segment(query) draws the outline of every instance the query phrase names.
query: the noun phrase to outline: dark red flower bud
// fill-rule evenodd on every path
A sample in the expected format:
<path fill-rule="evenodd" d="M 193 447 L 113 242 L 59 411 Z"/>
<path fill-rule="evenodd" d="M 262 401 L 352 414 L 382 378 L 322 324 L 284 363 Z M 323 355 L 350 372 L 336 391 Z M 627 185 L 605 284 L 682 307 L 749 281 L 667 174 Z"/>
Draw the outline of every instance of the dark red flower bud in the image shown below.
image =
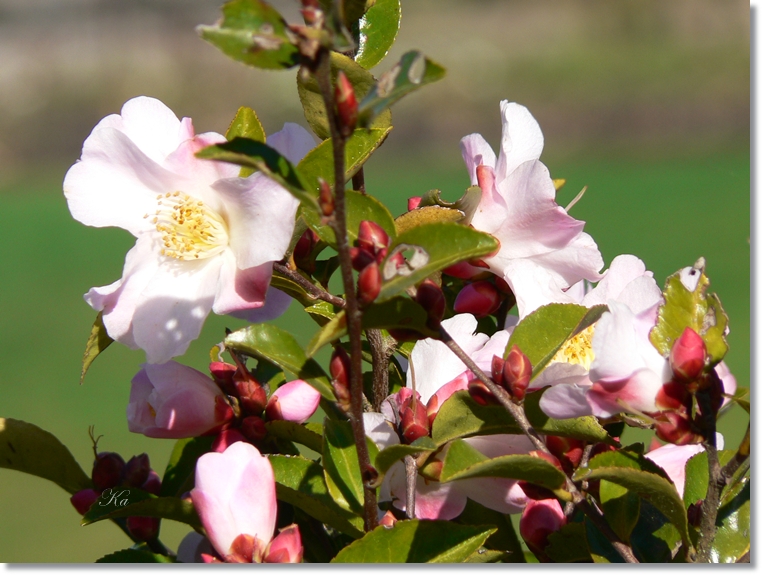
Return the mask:
<path fill-rule="evenodd" d="M 360 222 L 358 230 L 357 246 L 366 249 L 375 255 L 380 250 L 388 247 L 390 239 L 387 233 L 381 226 L 374 222 L 369 220 L 364 220 Z"/>
<path fill-rule="evenodd" d="M 479 380 L 473 380 L 468 383 L 468 391 L 470 395 L 475 402 L 481 405 L 487 405 L 496 404 L 499 402 L 484 383 Z"/>
<path fill-rule="evenodd" d="M 127 518 L 127 528 L 132 536 L 139 541 L 148 541 L 158 536 L 160 519 L 152 517 L 140 517 L 135 516 Z"/>
<path fill-rule="evenodd" d="M 513 398 L 519 401 L 523 399 L 532 375 L 532 366 L 530 361 L 526 355 L 514 344 L 509 351 L 504 363 L 503 372 L 503 386 L 509 390 Z"/>
<path fill-rule="evenodd" d="M 400 428 L 403 436 L 407 443 L 411 443 L 417 439 L 424 436 L 428 436 L 429 432 L 429 422 L 426 408 L 420 400 L 417 393 L 413 395 L 400 406 Z"/>
<path fill-rule="evenodd" d="M 161 487 L 161 479 L 158 474 L 153 470 L 151 470 L 148 477 L 141 487 L 142 490 L 157 496 L 159 495 Z"/>
<path fill-rule="evenodd" d="M 416 302 L 426 310 L 428 316 L 427 325 L 432 329 L 437 329 L 443 319 L 446 306 L 446 300 L 441 288 L 431 280 L 425 280 L 418 288 L 416 294 Z"/>
<path fill-rule="evenodd" d="M 137 456 L 133 456 L 126 464 L 123 470 L 122 485 L 129 487 L 140 487 L 145 483 L 149 476 L 151 469 L 149 457 L 146 453 Z"/>
<path fill-rule="evenodd" d="M 92 479 L 95 490 L 100 491 L 109 488 L 114 487 L 120 483 L 125 463 L 121 456 L 116 453 L 110 452 L 100 452 L 97 456 L 94 462 L 92 474 Z"/>
<path fill-rule="evenodd" d="M 689 524 L 697 528 L 700 526 L 701 521 L 703 514 L 703 506 L 704 500 L 699 500 L 694 503 L 690 504 L 687 510 L 687 516 Z"/>
<path fill-rule="evenodd" d="M 353 269 L 357 271 L 361 271 L 371 263 L 377 262 L 377 260 L 371 252 L 364 248 L 356 247 L 350 247 L 350 257 Z"/>
<path fill-rule="evenodd" d="M 659 422 L 655 426 L 655 434 L 663 441 L 677 445 L 682 445 L 701 442 L 703 438 L 699 434 L 695 433 L 690 421 L 686 415 L 673 411 L 661 412 L 655 419 Z"/>
<path fill-rule="evenodd" d="M 211 451 L 215 452 L 222 453 L 232 444 L 239 441 L 246 441 L 245 437 L 239 430 L 231 428 L 221 431 L 214 441 L 211 447 Z"/>
<path fill-rule="evenodd" d="M 493 284 L 488 281 L 479 281 L 467 285 L 459 292 L 455 300 L 453 307 L 456 313 L 470 313 L 479 318 L 484 317 L 496 311 L 499 307 L 502 299 L 500 294 Z"/>
<path fill-rule="evenodd" d="M 381 291 L 381 276 L 378 264 L 374 261 L 363 269 L 359 274 L 358 278 L 357 295 L 358 301 L 361 306 L 366 306 L 373 302 Z"/>
<path fill-rule="evenodd" d="M 504 378 L 503 374 L 505 361 L 497 355 L 493 355 L 491 366 L 491 373 L 492 379 L 498 386 L 504 387 Z"/>
<path fill-rule="evenodd" d="M 580 440 L 571 438 L 555 436 L 546 436 L 546 444 L 549 450 L 560 462 L 564 471 L 569 474 L 578 467 L 581 461 L 585 443 Z"/>
<path fill-rule="evenodd" d="M 677 380 L 685 382 L 691 382 L 696 380 L 702 373 L 706 364 L 707 356 L 706 346 L 701 336 L 689 327 L 686 327 L 683 332 L 673 345 L 670 354 L 670 365 Z"/>
<path fill-rule="evenodd" d="M 502 278 L 498 276 L 494 276 L 494 280 L 496 288 L 501 292 L 505 294 L 513 294 L 512 290 L 509 284 Z"/>
<path fill-rule="evenodd" d="M 432 427 L 435 418 L 438 412 L 440 405 L 438 396 L 434 393 L 429 399 L 426 406 L 426 410 L 430 428 Z"/>
<path fill-rule="evenodd" d="M 655 400 L 656 406 L 664 410 L 679 410 L 684 407 L 690 407 L 692 397 L 686 385 L 682 382 L 670 381 L 663 385 L 657 394 Z"/>
<path fill-rule="evenodd" d="M 88 488 L 79 491 L 72 495 L 70 499 L 71 503 L 80 515 L 85 515 L 92 505 L 96 501 L 100 498 L 100 492 Z"/>
<path fill-rule="evenodd" d="M 233 377 L 237 369 L 236 365 L 223 362 L 210 362 L 209 369 L 212 377 L 219 387 L 226 393 L 230 395 L 234 394 L 235 387 L 233 381 Z"/>
<path fill-rule="evenodd" d="M 411 211 L 418 208 L 422 200 L 422 196 L 416 196 L 408 198 L 407 207 L 408 211 Z"/>
<path fill-rule="evenodd" d="M 353 87 L 351 83 L 344 72 L 340 70 L 336 79 L 335 98 L 340 130 L 345 137 L 351 135 L 357 123 L 358 113 L 358 104 Z"/>
<path fill-rule="evenodd" d="M 243 415 L 261 415 L 267 402 L 267 395 L 264 389 L 253 377 L 242 375 L 241 379 L 235 380 L 236 391 L 242 411 Z"/>
<path fill-rule="evenodd" d="M 295 246 L 293 253 L 294 262 L 297 267 L 310 273 L 314 272 L 315 266 L 312 256 L 312 252 L 319 239 L 315 233 L 310 229 L 306 229 L 300 237 Z"/>
<path fill-rule="evenodd" d="M 266 429 L 264 420 L 262 418 L 255 416 L 244 417 L 241 423 L 240 431 L 250 442 L 256 442 L 262 439 L 266 436 Z"/>

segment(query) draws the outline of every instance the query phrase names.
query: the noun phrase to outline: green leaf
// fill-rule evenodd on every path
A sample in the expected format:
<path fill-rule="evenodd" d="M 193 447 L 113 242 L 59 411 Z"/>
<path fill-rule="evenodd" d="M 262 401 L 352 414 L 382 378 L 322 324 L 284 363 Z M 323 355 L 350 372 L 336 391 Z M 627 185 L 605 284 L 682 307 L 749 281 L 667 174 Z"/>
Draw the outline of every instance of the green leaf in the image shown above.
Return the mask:
<path fill-rule="evenodd" d="M 218 48 L 231 58 L 250 66 L 267 69 L 285 69 L 299 64 L 299 53 L 286 23 L 278 12 L 266 2 L 259 0 L 233 0 L 222 6 L 223 18 L 219 24 L 212 26 L 198 26 L 197 30 L 203 38 Z"/>
<path fill-rule="evenodd" d="M 103 323 L 103 313 L 101 310 L 98 314 L 92 327 L 88 339 L 83 357 L 80 380 L 81 385 L 90 366 L 99 354 L 105 350 L 114 340 L 109 336 Z"/>
<path fill-rule="evenodd" d="M 277 498 L 299 508 L 312 517 L 354 538 L 362 537 L 363 519 L 358 516 L 352 516 L 339 507 L 329 492 L 324 477 L 323 468 L 318 464 L 308 459 L 301 457 L 290 457 L 279 455 L 269 455 L 268 458 L 272 465 L 275 477 Z"/>
<path fill-rule="evenodd" d="M 688 533 L 688 526 L 686 512 L 682 501 L 673 484 L 663 477 L 649 472 L 636 469 L 617 467 L 601 467 L 590 470 L 578 470 L 574 477 L 575 480 L 608 480 L 636 493 L 642 498 L 650 502 L 670 520 L 680 533 L 683 543 L 687 549 L 691 545 Z"/>
<path fill-rule="evenodd" d="M 385 140 L 392 128 L 391 126 L 381 129 L 356 129 L 345 143 L 345 181 L 349 181 L 363 166 L 370 156 Z M 319 193 L 320 188 L 319 177 L 324 180 L 332 187 L 334 183 L 333 142 L 329 137 L 310 151 L 301 161 L 297 167 L 308 186 L 308 190 Z M 386 212 L 385 223 L 377 222 L 385 228 L 390 235 L 394 235 L 393 219 L 383 205 L 376 201 L 377 205 L 383 207 Z M 352 206 L 348 204 L 347 211 L 351 217 Z M 335 241 L 323 240 L 333 245 Z M 366 198 L 372 198 L 368 196 L 362 195 Z"/>
<path fill-rule="evenodd" d="M 193 488 L 196 462 L 200 456 L 210 451 L 214 438 L 213 436 L 181 439 L 176 442 L 165 470 L 159 495 L 178 497 Z"/>
<path fill-rule="evenodd" d="M 706 452 L 702 451 L 693 456 L 686 462 L 685 471 L 685 481 L 683 499 L 686 508 L 690 505 L 706 498 L 708 487 L 709 476 L 707 456 Z M 733 458 L 734 452 L 731 450 L 723 450 L 718 452 L 720 465 L 724 465 Z"/>
<path fill-rule="evenodd" d="M 70 494 L 92 487 L 91 481 L 81 468 L 68 449 L 53 435 L 32 424 L 9 418 L 0 418 L 0 468 L 7 468 L 37 476 L 54 482 Z"/>
<path fill-rule="evenodd" d="M 407 94 L 427 84 L 434 82 L 443 78 L 445 74 L 445 69 L 424 56 L 421 52 L 413 50 L 404 54 L 398 63 L 389 70 L 381 75 L 378 81 L 375 85 L 359 104 L 358 119 L 359 124 L 367 127 L 374 119 Z"/>
<path fill-rule="evenodd" d="M 491 236 L 468 227 L 450 223 L 434 223 L 419 226 L 400 234 L 389 248 L 389 253 L 382 267 L 383 285 L 376 302 L 379 303 L 387 300 L 420 282 L 432 274 L 458 262 L 486 255 L 496 251 L 500 243 Z M 391 259 L 395 254 L 414 251 L 404 268 L 397 269 Z"/>
<path fill-rule="evenodd" d="M 364 510 L 364 492 L 358 457 L 350 422 L 325 419 L 324 424 L 323 447 L 322 451 L 325 481 L 329 491 L 339 506 L 361 515 Z"/>
<path fill-rule="evenodd" d="M 88 525 L 106 519 L 136 516 L 162 518 L 172 520 L 189 525 L 196 530 L 203 530 L 201 522 L 192 503 L 177 497 L 158 497 L 135 488 L 114 487 L 104 490 L 99 499 L 82 518 L 81 525 Z"/>
<path fill-rule="evenodd" d="M 570 523 L 562 527 L 559 531 L 551 533 L 548 538 L 549 546 L 545 548 L 545 553 L 556 563 L 593 562 L 588 546 L 585 525 L 584 523 Z"/>
<path fill-rule="evenodd" d="M 585 534 L 590 555 L 595 563 L 625 563 L 625 561 L 613 546 L 611 542 L 592 522 L 589 518 L 585 517 L 584 520 Z"/>
<path fill-rule="evenodd" d="M 565 484 L 566 476 L 552 464 L 540 458 L 527 455 L 506 455 L 490 459 L 461 439 L 453 441 L 450 445 L 444 460 L 440 481 L 444 483 L 461 479 L 484 477 L 496 477 L 528 481 L 536 485 L 553 490 L 559 489 Z"/>
<path fill-rule="evenodd" d="M 427 224 L 451 222 L 452 223 L 461 223 L 465 218 L 465 214 L 456 209 L 438 206 L 427 206 L 418 208 L 402 214 L 395 221 L 396 228 L 398 234 L 402 234 L 416 227 Z"/>
<path fill-rule="evenodd" d="M 630 536 L 638 521 L 640 510 L 640 499 L 638 495 L 617 484 L 602 479 L 599 490 L 601 505 L 608 523 L 617 535 L 625 542 L 629 542 Z"/>
<path fill-rule="evenodd" d="M 324 103 L 315 78 L 311 76 L 305 78 L 299 73 L 297 79 L 298 92 L 307 121 L 317 136 L 322 139 L 330 138 L 330 133 Z M 339 70 L 343 71 L 353 86 L 357 100 L 360 101 L 371 89 L 375 83 L 374 77 L 364 68 L 348 57 L 332 51 L 331 56 L 331 75 L 332 85 L 335 86 L 335 81 Z M 379 115 L 371 124 L 364 127 L 386 129 L 391 126 L 391 113 L 387 111 Z"/>
<path fill-rule="evenodd" d="M 96 560 L 95 563 L 177 563 L 175 558 L 151 552 L 143 549 L 140 550 L 128 548 L 104 556 Z"/>
<path fill-rule="evenodd" d="M 387 55 L 396 38 L 401 23 L 401 13 L 400 0 L 376 0 L 374 4 L 369 8 L 359 23 L 359 39 L 357 53 L 354 60 L 365 69 L 373 68 Z"/>
<path fill-rule="evenodd" d="M 323 326 L 336 317 L 336 312 L 338 308 L 327 302 L 321 300 L 305 308 L 305 310 L 319 325 Z"/>
<path fill-rule="evenodd" d="M 672 550 L 677 547 L 680 541 L 680 536 L 677 530 L 659 510 L 645 500 L 641 500 L 638 521 L 630 535 L 630 544 L 636 557 L 643 563 L 662 563 L 672 561 Z"/>
<path fill-rule="evenodd" d="M 301 444 L 318 453 L 322 452 L 322 436 L 314 431 L 309 429 L 304 425 L 289 421 L 279 420 L 277 421 L 268 421 L 265 425 L 268 434 L 278 438 Z"/>
<path fill-rule="evenodd" d="M 725 395 L 742 408 L 748 413 L 750 414 L 750 388 L 739 387 L 736 392 L 736 394 L 732 396 L 728 395 Z"/>
<path fill-rule="evenodd" d="M 575 304 L 563 304 L 553 303 L 541 307 L 530 314 L 519 323 L 513 332 L 506 347 L 504 358 L 515 344 L 529 359 L 533 367 L 532 379 L 536 377 L 547 365 L 566 342 L 596 322 L 607 309 L 604 305 L 595 306 L 591 308 Z"/>
<path fill-rule="evenodd" d="M 481 201 L 482 195 L 482 189 L 478 186 L 474 185 L 467 188 L 462 197 L 454 202 L 449 202 L 442 199 L 440 190 L 434 189 L 429 191 L 423 195 L 419 204 L 419 208 L 431 206 L 435 206 L 458 210 L 462 213 L 464 217 L 460 223 L 464 225 L 469 225 Z"/>
<path fill-rule="evenodd" d="M 432 426 L 432 438 L 439 446 L 457 438 L 477 435 L 508 434 L 519 434 L 523 432 L 502 406 L 498 405 L 483 406 L 475 402 L 465 390 L 455 393 L 443 403 Z M 535 430 L 541 433 L 578 438 L 593 442 L 604 442 L 611 443 L 611 439 L 594 418 L 588 417 L 560 420 L 550 419 L 543 415 L 544 419 L 536 415 L 533 402 L 540 400 L 531 396 L 540 394 L 529 394 L 525 403 L 527 415 Z"/>
<path fill-rule="evenodd" d="M 378 473 L 378 477 L 374 482 L 374 486 L 380 486 L 385 475 L 394 464 L 408 455 L 414 455 L 425 452 L 431 452 L 436 450 L 438 446 L 428 437 L 424 436 L 416 440 L 411 444 L 396 444 L 385 448 L 378 453 L 373 462 L 374 467 Z"/>
<path fill-rule="evenodd" d="M 309 206 L 317 207 L 317 195 L 309 190 L 309 186 L 306 181 L 296 168 L 283 156 L 277 151 L 266 144 L 252 139 L 237 137 L 228 142 L 210 146 L 202 149 L 195 154 L 197 158 L 227 162 L 256 169 L 283 187 L 303 203 Z"/>
<path fill-rule="evenodd" d="M 274 269 L 270 285 L 282 291 L 299 302 L 302 306 L 307 307 L 315 305 L 321 302 L 306 291 L 301 285 L 289 278 L 283 275 Z"/>
<path fill-rule="evenodd" d="M 595 442 L 602 442 L 612 445 L 618 444 L 610 436 L 594 416 L 585 416 L 560 420 L 551 418 L 544 413 L 539 405 L 540 400 L 546 389 L 526 394 L 524 402 L 524 408 L 527 418 L 535 429 L 545 434 L 582 439 Z"/>
<path fill-rule="evenodd" d="M 364 220 L 373 221 L 382 227 L 393 241 L 396 236 L 396 230 L 393 218 L 386 207 L 379 201 L 372 196 L 349 190 L 346 193 L 347 225 L 348 238 L 350 245 L 357 239 L 360 223 Z M 335 236 L 333 231 L 330 227 L 322 222 L 322 216 L 315 210 L 304 208 L 301 213 L 309 226 L 321 239 L 332 247 L 336 248 Z"/>
<path fill-rule="evenodd" d="M 439 336 L 437 332 L 427 326 L 428 316 L 426 312 L 419 304 L 407 297 L 396 297 L 388 301 L 372 304 L 363 311 L 362 324 L 363 329 L 383 328 L 387 329 L 396 328 L 413 329 L 428 337 L 434 337 Z M 312 357 L 322 347 L 342 337 L 347 334 L 346 312 L 342 310 L 315 335 L 307 346 L 306 352 L 308 357 Z"/>
<path fill-rule="evenodd" d="M 458 523 L 466 525 L 491 525 L 497 529 L 487 540 L 484 545 L 487 549 L 498 550 L 504 554 L 503 561 L 509 563 L 524 563 L 525 559 L 521 545 L 510 516 L 498 512 L 483 506 L 468 498 L 463 512 L 457 518 Z"/>
<path fill-rule="evenodd" d="M 225 135 L 226 139 L 229 141 L 237 137 L 247 138 L 264 143 L 266 142 L 266 134 L 254 110 L 244 106 L 239 108 Z M 240 177 L 247 177 L 253 173 L 255 169 L 248 167 L 241 167 L 239 174 Z"/>
<path fill-rule="evenodd" d="M 485 548 L 480 548 L 467 558 L 463 563 L 496 563 L 503 559 L 507 552 L 502 551 L 492 550 Z"/>
<path fill-rule="evenodd" d="M 717 563 L 733 563 L 750 549 L 751 511 L 750 492 L 752 483 L 747 479 L 738 485 L 734 490 L 733 496 L 728 503 L 723 505 L 718 512 L 716 534 L 711 553 L 711 561 Z"/>
<path fill-rule="evenodd" d="M 332 402 L 336 401 L 329 379 L 318 363 L 312 359 L 308 359 L 296 340 L 292 335 L 272 324 L 254 324 L 230 334 L 223 340 L 226 347 L 244 355 L 255 357 L 269 361 L 298 378 L 306 381 L 321 393 L 322 398 Z"/>
<path fill-rule="evenodd" d="M 457 563 L 465 561 L 485 543 L 486 539 L 496 530 L 491 527 L 458 525 L 448 521 L 401 520 L 390 529 L 380 526 L 345 548 L 333 559 L 332 563 Z"/>
<path fill-rule="evenodd" d="M 728 318 L 716 294 L 706 294 L 710 282 L 704 272 L 703 258 L 693 267 L 692 274 L 700 274 L 695 291 L 688 290 L 680 279 L 680 271 L 667 278 L 664 293 L 665 302 L 659 309 L 657 323 L 650 333 L 650 341 L 664 357 L 668 357 L 673 344 L 680 336 L 686 327 L 690 327 L 700 335 L 705 342 L 711 366 L 717 363 L 727 354 L 728 347 L 725 337 L 728 324 Z"/>

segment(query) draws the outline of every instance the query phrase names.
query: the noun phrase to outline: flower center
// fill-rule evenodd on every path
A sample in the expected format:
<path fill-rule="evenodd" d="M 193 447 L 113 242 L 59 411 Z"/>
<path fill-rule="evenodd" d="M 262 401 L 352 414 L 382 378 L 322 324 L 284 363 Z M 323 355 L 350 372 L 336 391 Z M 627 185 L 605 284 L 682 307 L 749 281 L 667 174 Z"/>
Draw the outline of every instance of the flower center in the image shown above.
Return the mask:
<path fill-rule="evenodd" d="M 152 220 L 161 236 L 163 247 L 161 251 L 162 255 L 182 260 L 191 260 L 209 258 L 223 251 L 228 244 L 227 226 L 221 216 L 202 202 L 182 192 L 176 191 L 157 196 L 158 207 Z M 147 213 L 144 218 L 150 217 Z"/>
<path fill-rule="evenodd" d="M 558 351 L 550 362 L 561 362 L 580 365 L 589 371 L 591 364 L 595 357 L 592 347 L 592 339 L 594 332 L 594 323 L 567 341 Z"/>

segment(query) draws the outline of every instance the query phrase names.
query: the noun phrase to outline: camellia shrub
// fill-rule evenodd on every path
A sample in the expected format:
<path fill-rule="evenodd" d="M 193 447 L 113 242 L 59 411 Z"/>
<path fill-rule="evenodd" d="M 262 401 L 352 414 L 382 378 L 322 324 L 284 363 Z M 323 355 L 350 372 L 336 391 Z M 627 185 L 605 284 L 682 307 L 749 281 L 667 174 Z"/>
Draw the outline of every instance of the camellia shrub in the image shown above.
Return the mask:
<path fill-rule="evenodd" d="M 594 240 L 554 197 L 561 185 L 540 160 L 544 134 L 526 106 L 505 100 L 498 104 L 503 137 L 493 145 L 475 133 L 459 142 L 471 185 L 457 202 L 445 202 L 435 190 L 409 200 L 407 212 L 395 218 L 379 199 L 365 192 L 363 167 L 392 130 L 391 106 L 402 97 L 443 77 L 445 69 L 418 51 L 409 51 L 377 77 L 367 71 L 382 61 L 395 39 L 400 21 L 400 0 L 302 0 L 303 24 L 288 23 L 264 0 L 233 0 L 223 6 L 219 24 L 199 27 L 200 35 L 229 57 L 253 67 L 296 71 L 296 84 L 310 132 L 295 123 L 267 136 L 253 109 L 241 107 L 225 133 L 195 134 L 193 124 L 153 98 L 135 97 L 96 125 L 63 181 L 71 216 L 87 226 L 119 226 L 136 237 L 119 279 L 84 295 L 97 314 L 86 348 L 83 371 L 113 342 L 145 351 L 146 362 L 132 380 L 127 419 L 130 431 L 177 442 L 161 476 L 144 454 L 125 461 L 119 454 L 96 450 L 91 473 L 85 473 L 58 439 L 28 422 L 0 419 L 0 466 L 45 477 L 68 491 L 84 525 L 111 519 L 133 542 L 101 562 L 631 562 L 748 562 L 750 545 L 749 432 L 739 445 L 724 445 L 715 423 L 728 409 L 750 409 L 748 391 L 739 392 L 726 364 L 728 318 L 709 286 L 704 259 L 676 271 L 661 290 L 644 262 L 634 255 L 619 255 L 606 267 Z M 206 373 L 178 363 L 210 312 L 246 319 L 250 326 L 221 335 Z M 315 336 L 304 349 L 292 335 L 270 323 L 294 300 L 303 307 L 305 324 L 317 323 Z M 162 519 L 188 524 L 189 534 L 175 551 L 158 539 Z M 626 426 L 653 431 L 652 444 L 622 442 Z M 314 358 L 323 347 L 333 349 L 325 366 Z"/>

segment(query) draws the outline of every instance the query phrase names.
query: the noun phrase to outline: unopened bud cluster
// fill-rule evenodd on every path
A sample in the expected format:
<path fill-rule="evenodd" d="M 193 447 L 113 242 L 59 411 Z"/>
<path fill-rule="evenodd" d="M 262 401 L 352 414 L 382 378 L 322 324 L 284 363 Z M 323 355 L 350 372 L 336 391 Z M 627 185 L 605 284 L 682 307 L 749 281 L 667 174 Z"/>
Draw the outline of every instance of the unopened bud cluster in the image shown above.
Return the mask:
<path fill-rule="evenodd" d="M 504 359 L 497 356 L 493 356 L 491 369 L 492 379 L 497 385 L 505 390 L 516 403 L 523 400 L 532 376 L 532 366 L 530 360 L 517 346 L 513 345 Z M 469 383 L 468 390 L 474 400 L 482 405 L 497 403 L 497 400 L 484 383 L 477 379 Z"/>

